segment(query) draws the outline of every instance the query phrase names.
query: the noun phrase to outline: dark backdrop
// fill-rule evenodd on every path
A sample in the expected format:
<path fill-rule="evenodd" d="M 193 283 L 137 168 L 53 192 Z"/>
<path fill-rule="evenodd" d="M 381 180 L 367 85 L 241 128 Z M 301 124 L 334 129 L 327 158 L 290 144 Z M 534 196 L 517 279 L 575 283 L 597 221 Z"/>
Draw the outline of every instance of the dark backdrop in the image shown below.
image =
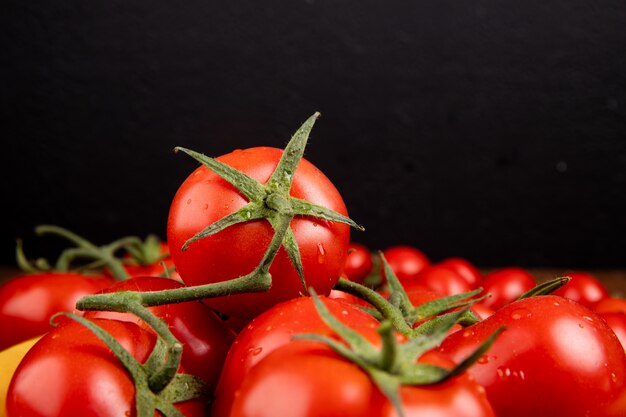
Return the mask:
<path fill-rule="evenodd" d="M 517 265 L 592 268 L 626 267 L 626 8 L 622 0 L 487 1 L 483 0 L 385 1 L 298 0 L 253 2 L 75 1 L 56 2 L 3 0 L 0 11 L 2 207 L 0 262 L 13 263 L 15 237 L 24 237 L 30 255 L 49 254 L 52 243 L 32 236 L 35 224 L 59 224 L 101 244 L 128 234 L 164 233 L 169 204 L 179 184 L 196 165 L 190 158 L 171 152 L 177 144 L 216 156 L 234 149 L 260 145 L 283 146 L 295 129 L 314 111 L 322 112 L 305 155 L 328 175 L 343 194 L 351 215 L 368 229 L 352 237 L 376 250 L 400 242 L 420 247 L 434 260 L 461 255 L 481 266 Z"/>

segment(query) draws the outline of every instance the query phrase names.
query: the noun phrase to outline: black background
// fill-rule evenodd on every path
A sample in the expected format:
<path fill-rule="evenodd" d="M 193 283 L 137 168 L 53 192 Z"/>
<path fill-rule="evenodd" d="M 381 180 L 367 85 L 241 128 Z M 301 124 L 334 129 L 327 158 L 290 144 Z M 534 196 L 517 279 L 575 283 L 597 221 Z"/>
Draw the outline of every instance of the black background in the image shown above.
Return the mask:
<path fill-rule="evenodd" d="M 626 267 L 626 6 L 622 0 L 484 1 L 350 1 L 332 0 L 243 2 L 79 1 L 50 2 L 5 0 L 0 7 L 1 111 L 1 165 L 2 203 L 0 263 L 13 264 L 15 237 L 23 237 L 30 255 L 48 255 L 56 243 L 33 236 L 33 227 L 45 223 L 62 225 L 100 244 L 128 234 L 164 234 L 168 207 L 176 189 L 197 163 L 172 151 L 177 144 L 216 156 L 234 149 L 260 145 L 283 146 L 298 126 L 315 111 L 323 113 L 315 127 L 305 156 L 327 174 L 343 194 L 351 216 L 368 229 L 351 237 L 376 249 L 399 243 L 417 246 L 434 260 L 460 255 L 483 267 L 508 265 L 598 268 Z"/>

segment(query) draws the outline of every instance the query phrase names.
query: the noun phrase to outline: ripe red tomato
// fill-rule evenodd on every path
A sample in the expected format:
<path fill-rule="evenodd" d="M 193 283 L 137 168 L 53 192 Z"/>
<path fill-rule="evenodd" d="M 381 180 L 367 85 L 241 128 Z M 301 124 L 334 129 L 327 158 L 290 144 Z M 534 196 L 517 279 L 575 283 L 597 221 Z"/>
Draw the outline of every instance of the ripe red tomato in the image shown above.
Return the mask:
<path fill-rule="evenodd" d="M 613 312 L 622 312 L 626 314 L 626 299 L 618 296 L 610 296 L 603 299 L 594 305 L 593 309 L 598 313 Z"/>
<path fill-rule="evenodd" d="M 493 271 L 485 276 L 482 282 L 483 293 L 491 295 L 482 302 L 482 303 L 493 310 L 497 310 L 507 304 L 515 300 L 523 294 L 536 286 L 536 282 L 533 276 L 529 272 L 522 268 L 516 267 L 508 267 Z"/>
<path fill-rule="evenodd" d="M 375 416 L 390 417 L 399 415 L 391 403 L 379 390 L 364 371 L 353 363 L 341 357 L 329 348 L 319 343 L 299 341 L 284 346 L 272 352 L 254 367 L 246 377 L 233 403 L 232 417 L 271 417 L 288 415 L 292 417 L 365 416 Z M 405 417 L 431 416 L 446 417 L 494 417 L 493 411 L 482 388 L 464 373 L 439 384 L 418 386 L 402 386 L 399 391 Z M 441 365 L 445 359 L 433 353 L 423 355 L 420 361 Z"/>
<path fill-rule="evenodd" d="M 467 260 L 463 258 L 454 257 L 443 260 L 437 264 L 443 266 L 450 268 L 458 273 L 461 277 L 465 279 L 472 289 L 478 288 L 482 279 L 482 276 L 479 270 L 471 263 Z"/>
<path fill-rule="evenodd" d="M 397 245 L 386 248 L 382 252 L 386 260 L 400 282 L 409 282 L 415 278 L 426 266 L 430 265 L 430 261 L 424 253 L 418 249 L 407 245 Z M 383 285 L 386 280 L 383 272 L 382 271 Z"/>
<path fill-rule="evenodd" d="M 58 327 L 49 332 L 33 346 L 20 363 L 16 370 L 8 390 L 6 405 L 7 417 L 45 417 L 96 416 L 103 417 L 136 416 L 135 407 L 135 387 L 130 375 L 120 362 L 103 342 L 84 326 L 75 322 L 69 322 Z M 137 360 L 142 363 L 146 360 L 156 340 L 153 334 L 144 330 L 132 323 L 113 320 L 94 320 L 97 324 L 114 337 Z M 205 411 L 201 400 L 193 400 L 175 406 L 188 417 L 203 416 Z"/>
<path fill-rule="evenodd" d="M 225 281 L 248 274 L 256 268 L 265 253 L 274 232 L 267 220 L 255 220 L 230 226 L 216 234 L 194 242 L 183 252 L 182 247 L 186 241 L 214 222 L 244 207 L 249 202 L 233 186 L 202 165 L 192 173 L 182 184 L 173 199 L 168 220 L 168 240 L 173 260 L 183 281 L 189 286 Z M 307 286 L 313 287 L 319 295 L 328 295 L 343 270 L 349 243 L 349 225 L 305 216 L 298 216 L 291 221 L 291 228 L 298 244 Z M 226 296 L 204 300 L 207 304 L 216 310 L 231 316 L 243 318 L 251 318 L 279 302 L 299 296 L 305 292 L 299 277 L 285 250 L 281 247 L 269 270 L 273 278 L 271 289 L 266 292 Z M 309 162 L 303 159 L 295 170 L 290 195 L 327 208 L 346 216 L 346 207 L 338 191 L 326 176 Z M 275 168 L 282 154 L 282 150 L 266 147 L 256 147 L 232 152 L 216 159 L 265 184 Z"/>
<path fill-rule="evenodd" d="M 234 332 L 206 305 L 196 301 L 163 305 L 148 308 L 154 315 L 164 320 L 169 326 L 171 332 L 184 346 L 181 364 L 187 372 L 203 379 L 210 391 L 214 390 L 221 371 L 223 362 L 235 336 Z M 115 284 L 101 292 L 106 293 L 121 291 L 137 291 L 141 292 L 166 290 L 184 287 L 181 283 L 172 279 L 155 277 L 136 277 Z M 152 330 L 149 326 L 133 314 L 104 311 L 86 311 L 84 317 L 89 318 L 112 319 L 132 322 L 147 330 Z"/>
<path fill-rule="evenodd" d="M 471 291 L 472 288 L 468 282 L 452 269 L 441 265 L 430 265 L 422 270 L 413 280 L 416 284 L 425 286 L 434 291 L 445 296 L 459 294 Z"/>
<path fill-rule="evenodd" d="M 345 273 L 346 278 L 354 282 L 363 283 L 368 274 L 372 271 L 373 263 L 371 251 L 365 246 L 355 242 L 351 242 L 348 249 L 348 254 L 343 272 Z"/>
<path fill-rule="evenodd" d="M 609 295 L 608 291 L 602 282 L 591 274 L 583 271 L 577 271 L 564 274 L 570 277 L 570 281 L 552 293 L 560 296 L 571 299 L 591 308 L 600 301 L 610 296 Z"/>
<path fill-rule="evenodd" d="M 457 362 L 464 358 L 498 329 L 502 326 L 506 326 L 485 355 L 468 369 L 468 373 L 484 387 L 497 415 L 509 417 L 548 416 L 589 417 L 614 417 L 626 415 L 626 404 L 622 402 L 626 397 L 626 356 L 617 337 L 603 319 L 581 304 L 558 296 L 547 295 L 525 298 L 504 306 L 487 319 L 449 336 L 441 345 L 441 350 Z"/>
<path fill-rule="evenodd" d="M 318 313 L 311 297 L 299 297 L 276 305 L 253 319 L 238 335 L 227 356 L 215 395 L 212 413 L 214 417 L 228 417 L 235 393 L 252 368 L 273 351 L 282 346 L 291 342 L 291 336 L 300 333 L 316 333 L 334 337 L 334 332 L 323 322 Z M 378 321 L 370 315 L 353 305 L 341 300 L 330 299 L 322 296 L 320 298 L 332 314 L 345 324 L 372 340 L 377 338 Z"/>
<path fill-rule="evenodd" d="M 614 332 L 620 341 L 623 347 L 626 351 L 626 313 L 620 312 L 606 312 L 597 314 L 603 319 L 604 319 Z"/>
<path fill-rule="evenodd" d="M 0 351 L 17 343 L 45 333 L 52 328 L 49 321 L 52 316 L 59 312 L 74 312 L 76 302 L 83 296 L 97 292 L 113 284 L 114 279 L 101 276 L 90 276 L 74 273 L 57 273 L 38 273 L 18 276 L 0 285 Z"/>

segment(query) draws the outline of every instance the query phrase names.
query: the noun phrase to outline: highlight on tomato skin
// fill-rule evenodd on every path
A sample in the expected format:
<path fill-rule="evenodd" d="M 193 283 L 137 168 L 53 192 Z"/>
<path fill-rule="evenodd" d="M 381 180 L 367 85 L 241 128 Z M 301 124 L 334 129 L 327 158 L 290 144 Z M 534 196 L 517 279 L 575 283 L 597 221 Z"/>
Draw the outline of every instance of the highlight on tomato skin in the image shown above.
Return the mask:
<path fill-rule="evenodd" d="M 384 249 L 382 253 L 392 270 L 396 275 L 400 282 L 409 282 L 415 279 L 422 270 L 431 264 L 430 260 L 424 252 L 410 245 L 394 245 Z M 385 285 L 385 278 L 384 271 L 381 270 L 382 281 L 381 285 Z"/>

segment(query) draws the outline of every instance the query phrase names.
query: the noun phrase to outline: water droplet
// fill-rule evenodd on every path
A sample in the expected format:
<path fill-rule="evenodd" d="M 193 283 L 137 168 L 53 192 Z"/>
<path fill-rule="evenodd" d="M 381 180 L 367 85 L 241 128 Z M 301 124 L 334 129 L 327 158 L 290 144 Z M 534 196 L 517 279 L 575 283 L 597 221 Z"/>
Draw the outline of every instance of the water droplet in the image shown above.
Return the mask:
<path fill-rule="evenodd" d="M 346 310 L 342 310 L 341 313 L 342 315 L 346 316 L 350 313 Z"/>
<path fill-rule="evenodd" d="M 582 323 L 580 323 L 578 324 L 579 328 L 583 329 L 584 327 Z"/>
<path fill-rule="evenodd" d="M 615 373 L 611 373 L 611 378 L 612 382 L 616 383 L 617 381 L 617 375 Z"/>
<path fill-rule="evenodd" d="M 323 264 L 325 261 L 325 256 L 326 254 L 325 249 L 322 243 L 318 243 L 317 248 L 318 246 L 318 259 L 317 259 L 319 264 Z"/>
<path fill-rule="evenodd" d="M 469 337 L 474 335 L 474 331 L 469 329 L 466 330 L 462 333 L 463 337 Z"/>
<path fill-rule="evenodd" d="M 556 301 L 552 304 L 555 304 L 553 305 L 557 307 L 560 306 L 560 303 Z"/>
<path fill-rule="evenodd" d="M 190 197 L 186 202 L 187 205 L 191 204 L 192 200 Z"/>
<path fill-rule="evenodd" d="M 524 318 L 528 318 L 532 316 L 531 312 L 525 309 L 516 309 L 510 314 L 511 319 L 515 320 L 519 320 Z"/>
<path fill-rule="evenodd" d="M 518 373 L 521 380 L 525 380 L 525 374 L 523 370 L 520 370 L 519 373 Z"/>
<path fill-rule="evenodd" d="M 249 349 L 248 352 L 250 354 L 253 356 L 255 356 L 259 355 L 262 351 L 263 350 L 262 347 L 253 347 Z"/>
<path fill-rule="evenodd" d="M 477 361 L 478 364 L 487 364 L 489 361 L 490 360 L 488 355 L 482 355 Z"/>
<path fill-rule="evenodd" d="M 269 325 L 264 329 L 267 331 L 271 331 L 273 327 L 270 325 Z"/>
<path fill-rule="evenodd" d="M 511 375 L 512 374 L 510 369 L 508 368 L 499 368 L 497 369 L 497 373 L 498 377 L 502 380 L 505 380 L 509 378 Z"/>
<path fill-rule="evenodd" d="M 208 210 L 209 206 L 207 202 L 204 206 L 204 210 Z"/>
<path fill-rule="evenodd" d="M 583 320 L 584 319 L 590 322 L 593 322 L 593 318 L 589 316 L 585 316 L 587 315 L 583 316 Z"/>

